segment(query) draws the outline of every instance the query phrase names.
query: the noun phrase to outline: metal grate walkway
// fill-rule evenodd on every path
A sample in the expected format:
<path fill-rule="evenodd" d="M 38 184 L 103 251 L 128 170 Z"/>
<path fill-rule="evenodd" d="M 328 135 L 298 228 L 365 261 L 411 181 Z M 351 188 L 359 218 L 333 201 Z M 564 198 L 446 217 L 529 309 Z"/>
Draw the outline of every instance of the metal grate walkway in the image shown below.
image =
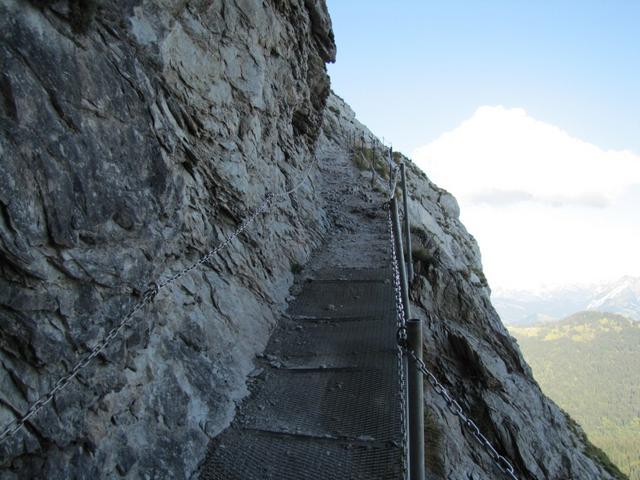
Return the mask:
<path fill-rule="evenodd" d="M 386 269 L 324 269 L 307 282 L 272 336 L 261 365 L 264 371 L 251 387 L 251 395 L 241 408 L 233 425 L 214 441 L 201 472 L 201 478 L 214 480 L 359 479 L 401 480 L 403 459 L 397 354 L 395 339 L 395 312 L 391 272 Z"/>
<path fill-rule="evenodd" d="M 385 212 L 380 200 L 372 201 L 370 195 L 359 188 L 358 173 L 347 157 L 329 154 L 320 164 L 323 175 L 323 196 L 334 227 L 328 240 L 304 271 L 302 287 L 272 335 L 263 357 L 256 363 L 264 370 L 250 383 L 250 395 L 240 407 L 233 424 L 213 441 L 200 471 L 200 480 L 402 480 L 404 475 L 403 421 L 398 352 L 396 341 L 396 317 L 391 257 Z"/>

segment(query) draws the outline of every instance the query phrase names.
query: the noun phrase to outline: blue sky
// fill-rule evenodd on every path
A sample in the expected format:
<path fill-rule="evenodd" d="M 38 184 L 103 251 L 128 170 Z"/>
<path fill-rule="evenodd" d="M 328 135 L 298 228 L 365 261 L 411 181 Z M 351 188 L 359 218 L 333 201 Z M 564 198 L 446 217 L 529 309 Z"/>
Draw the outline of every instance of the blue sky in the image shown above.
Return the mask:
<path fill-rule="evenodd" d="M 537 290 L 553 286 L 614 281 L 622 275 L 640 275 L 640 131 L 640 1 L 399 1 L 328 0 L 338 49 L 337 63 L 329 66 L 333 89 L 353 107 L 359 119 L 394 148 L 410 155 L 432 180 L 455 195 L 461 205 L 461 220 L 478 241 L 482 253 L 484 270 L 492 287 Z"/>
<path fill-rule="evenodd" d="M 338 47 L 337 63 L 329 67 L 333 89 L 350 103 L 362 121 L 378 134 L 407 152 L 436 138 L 470 116 L 480 105 L 500 105 L 525 108 L 534 118 L 559 126 L 575 137 L 587 140 L 605 149 L 630 149 L 640 154 L 640 1 L 438 1 L 328 0 Z"/>

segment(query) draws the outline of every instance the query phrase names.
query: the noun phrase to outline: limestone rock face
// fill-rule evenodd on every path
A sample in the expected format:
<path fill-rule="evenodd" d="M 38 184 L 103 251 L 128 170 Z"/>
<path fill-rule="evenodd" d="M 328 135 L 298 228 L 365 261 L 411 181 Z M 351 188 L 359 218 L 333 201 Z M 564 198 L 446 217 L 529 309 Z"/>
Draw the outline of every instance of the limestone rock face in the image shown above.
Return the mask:
<path fill-rule="evenodd" d="M 356 137 L 372 146 L 380 141 L 360 123 L 346 103 L 331 93 L 324 63 L 333 61 L 336 49 L 326 6 L 323 0 L 101 0 L 92 20 L 94 2 L 0 0 L 0 426 L 7 425 L 56 384 L 140 299 L 149 282 L 166 279 L 190 265 L 225 238 L 260 205 L 268 192 L 278 193 L 297 185 L 310 167 L 308 180 L 292 195 L 282 196 L 223 252 L 163 290 L 77 378 L 19 432 L 0 445 L 0 479 L 194 478 L 210 441 L 232 422 L 236 404 L 247 394 L 246 379 L 284 305 L 295 271 L 322 241 L 330 226 L 313 161 L 337 149 L 348 150 Z M 589 445 L 580 430 L 538 388 L 514 341 L 507 333 L 491 305 L 477 245 L 459 221 L 457 201 L 409 162 L 410 203 L 417 274 L 412 289 L 413 313 L 425 319 L 426 362 L 496 446 L 512 460 L 522 479 L 613 479 L 588 453 Z M 500 478 L 488 456 L 460 426 L 440 398 L 427 387 L 429 478 L 467 479 Z M 385 186 L 364 169 L 359 180 L 378 189 Z"/>
<path fill-rule="evenodd" d="M 515 339 L 509 335 L 490 302 L 490 290 L 482 271 L 480 252 L 476 242 L 459 220 L 459 208 L 454 197 L 434 184 L 407 157 L 400 156 L 407 165 L 409 196 L 408 209 L 412 224 L 415 276 L 411 293 L 413 317 L 423 318 L 424 358 L 428 367 L 454 396 L 500 453 L 512 461 L 520 479 L 591 479 L 595 480 L 618 478 L 589 454 L 594 449 L 578 425 L 541 392 L 521 354 Z M 425 410 L 427 414 L 426 452 L 429 479 L 466 479 L 507 478 L 496 468 L 488 455 L 448 409 L 445 401 L 425 382 Z M 339 97 L 332 95 L 328 101 L 320 149 L 350 148 L 354 138 L 359 142 L 363 139 L 368 148 L 382 149 L 381 142 L 355 118 L 353 111 Z M 362 172 L 362 182 L 371 182 L 371 172 L 365 167 Z M 384 182 L 376 181 L 375 188 L 385 188 Z"/>
<path fill-rule="evenodd" d="M 74 32 L 76 11 L 65 2 L 0 0 L 0 373 L 0 425 L 6 425 L 44 393 L 120 320 L 150 281 L 166 278 L 191 263 L 227 236 L 266 196 L 291 187 L 311 164 L 330 83 L 324 66 L 336 53 L 325 2 L 309 0 L 102 1 L 85 36 Z M 291 197 L 281 198 L 224 252 L 161 292 L 152 306 L 139 314 L 117 339 L 19 433 L 0 445 L 1 478 L 190 478 L 203 458 L 208 442 L 232 421 L 235 403 L 246 394 L 245 380 L 256 352 L 262 350 L 292 281 L 291 264 L 302 263 L 321 240 L 327 221 L 311 170 L 310 179 Z"/>

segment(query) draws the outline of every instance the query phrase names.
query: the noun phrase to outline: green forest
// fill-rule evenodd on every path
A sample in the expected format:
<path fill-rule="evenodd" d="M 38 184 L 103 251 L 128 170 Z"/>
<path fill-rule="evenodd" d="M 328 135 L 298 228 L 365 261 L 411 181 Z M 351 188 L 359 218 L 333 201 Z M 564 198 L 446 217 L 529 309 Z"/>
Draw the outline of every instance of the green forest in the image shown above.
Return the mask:
<path fill-rule="evenodd" d="M 527 327 L 509 327 L 511 334 L 517 339 L 523 353 L 543 391 L 574 418 L 584 429 L 592 443 L 603 450 L 616 465 L 633 480 L 640 480 L 640 323 L 619 315 L 599 312 L 580 312 L 557 322 L 540 324 Z"/>

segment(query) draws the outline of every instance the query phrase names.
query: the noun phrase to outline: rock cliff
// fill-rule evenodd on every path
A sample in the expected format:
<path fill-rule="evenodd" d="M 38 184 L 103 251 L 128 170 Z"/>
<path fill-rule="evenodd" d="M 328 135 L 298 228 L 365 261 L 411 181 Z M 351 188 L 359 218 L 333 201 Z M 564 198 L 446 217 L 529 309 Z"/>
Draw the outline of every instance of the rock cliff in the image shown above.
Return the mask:
<path fill-rule="evenodd" d="M 74 32 L 74 10 L 65 2 L 0 1 L 0 123 L 0 259 L 0 424 L 5 425 L 45 392 L 115 324 L 150 281 L 169 276 L 195 260 L 224 237 L 261 202 L 267 190 L 278 192 L 293 185 L 311 164 L 329 85 L 324 62 L 332 61 L 336 50 L 324 2 L 310 0 L 236 1 L 103 1 L 85 35 Z M 28 427 L 0 446 L 2 478 L 189 478 L 203 457 L 209 440 L 230 423 L 236 402 L 246 394 L 245 377 L 253 368 L 252 359 L 264 346 L 292 280 L 291 265 L 304 263 L 326 228 L 326 218 L 314 184 L 315 169 L 293 198 L 278 201 L 269 216 L 263 216 L 224 253 L 158 296 L 153 306 L 135 319 L 135 325 L 84 370 L 72 385 L 29 422 Z"/>
<path fill-rule="evenodd" d="M 609 465 L 605 455 L 590 443 L 580 427 L 541 392 L 521 354 L 516 342 L 508 333 L 491 303 L 489 286 L 483 274 L 478 245 L 459 220 L 459 207 L 454 197 L 434 184 L 407 158 L 396 152 L 396 161 L 403 160 L 407 166 L 409 199 L 408 210 L 411 219 L 415 274 L 411 294 L 413 316 L 424 319 L 424 358 L 428 367 L 454 396 L 497 449 L 511 460 L 521 479 L 600 479 L 623 478 L 616 468 Z M 495 468 L 489 456 L 449 411 L 445 401 L 427 385 L 425 392 L 427 463 L 429 478 L 456 479 L 503 478 L 503 474 Z M 333 94 L 328 101 L 319 149 L 341 147 L 347 150 L 354 139 L 364 145 L 363 152 L 371 155 L 371 149 L 380 151 L 380 141 L 356 119 L 353 110 L 341 99 Z M 363 185 L 371 182 L 369 163 L 359 164 Z M 376 158 L 378 168 L 383 165 L 382 158 Z"/>
<path fill-rule="evenodd" d="M 323 152 L 350 148 L 354 136 L 379 143 L 340 98 L 330 95 L 325 63 L 334 60 L 335 46 L 329 17 L 323 0 L 113 1 L 89 2 L 0 0 L 0 167 L 0 425 L 6 425 L 43 394 L 119 321 L 151 281 L 165 278 L 192 263 L 237 227 L 269 193 L 290 189 L 309 169 L 309 179 L 292 195 L 279 200 L 224 252 L 159 294 L 154 303 L 22 430 L 0 445 L 0 478 L 191 478 L 203 460 L 208 443 L 232 421 L 236 403 L 246 395 L 246 379 L 286 301 L 294 272 L 321 243 L 329 225 L 313 162 Z M 409 172 L 417 277 L 412 290 L 414 312 L 426 319 L 426 361 L 475 418 L 487 436 L 514 461 L 523 478 L 613 478 L 588 453 L 582 434 L 540 391 L 519 352 L 491 306 L 476 243 L 459 222 L 457 202 L 410 163 Z M 428 464 L 434 478 L 499 478 L 487 457 L 427 388 L 430 436 Z M 369 185 L 370 172 L 361 172 L 362 185 Z"/>

